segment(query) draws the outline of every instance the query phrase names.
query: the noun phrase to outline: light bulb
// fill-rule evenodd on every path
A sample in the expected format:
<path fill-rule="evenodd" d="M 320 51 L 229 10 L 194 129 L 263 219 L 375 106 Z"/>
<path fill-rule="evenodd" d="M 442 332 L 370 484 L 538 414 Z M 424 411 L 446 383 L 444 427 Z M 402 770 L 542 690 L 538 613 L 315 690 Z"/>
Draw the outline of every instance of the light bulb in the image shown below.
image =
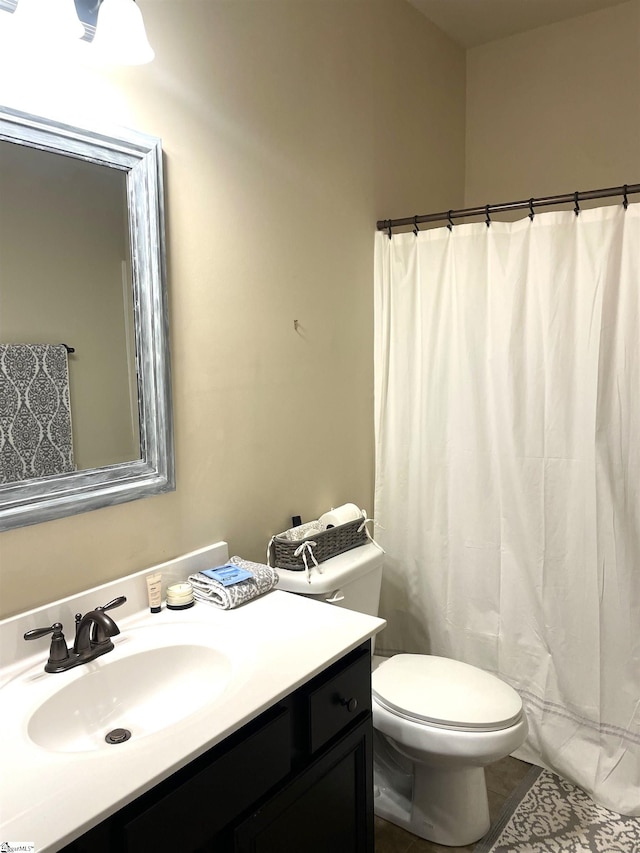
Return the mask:
<path fill-rule="evenodd" d="M 59 47 L 62 43 L 80 39 L 84 36 L 85 30 L 77 15 L 74 0 L 19 0 L 15 11 L 12 16 L 12 25 L 14 29 L 14 33 L 20 31 L 21 37 L 28 41 L 45 42 L 50 45 Z"/>
<path fill-rule="evenodd" d="M 92 43 L 93 51 L 99 60 L 108 64 L 127 65 L 145 64 L 151 61 L 155 54 L 148 41 L 141 11 L 133 0 L 102 0 L 98 13 L 95 36 Z"/>

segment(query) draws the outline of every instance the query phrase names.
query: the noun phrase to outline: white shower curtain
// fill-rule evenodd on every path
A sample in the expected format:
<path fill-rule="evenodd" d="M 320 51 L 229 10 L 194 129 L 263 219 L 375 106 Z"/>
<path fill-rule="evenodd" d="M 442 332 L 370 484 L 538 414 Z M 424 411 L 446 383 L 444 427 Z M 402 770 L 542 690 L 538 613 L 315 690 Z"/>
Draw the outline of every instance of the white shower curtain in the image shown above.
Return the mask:
<path fill-rule="evenodd" d="M 376 537 L 387 552 L 381 606 L 388 625 L 376 645 L 382 653 L 423 652 L 458 658 L 497 674 L 520 691 L 531 730 L 519 757 L 551 769 L 589 792 L 601 805 L 625 814 L 640 815 L 640 204 L 618 205 L 580 212 L 547 212 L 514 223 L 466 224 L 392 236 L 376 234 L 375 275 Z"/>

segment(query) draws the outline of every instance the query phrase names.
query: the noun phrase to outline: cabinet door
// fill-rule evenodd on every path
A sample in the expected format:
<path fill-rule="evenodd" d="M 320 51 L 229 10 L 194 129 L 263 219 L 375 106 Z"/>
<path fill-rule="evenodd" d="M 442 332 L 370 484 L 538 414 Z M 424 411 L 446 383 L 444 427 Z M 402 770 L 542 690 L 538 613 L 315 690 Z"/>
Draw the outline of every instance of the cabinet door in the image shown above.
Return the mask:
<path fill-rule="evenodd" d="M 235 836 L 235 853 L 282 853 L 286 851 L 298 851 L 306 853 L 373 853 L 374 845 L 373 820 L 372 737 L 370 716 L 354 729 L 236 829 Z"/>
<path fill-rule="evenodd" d="M 274 718 L 265 722 L 264 715 L 259 722 L 259 728 L 251 734 L 246 734 L 239 742 L 178 785 L 172 786 L 170 791 L 124 825 L 123 831 L 125 853 L 177 853 L 187 853 L 209 848 L 216 835 L 242 812 L 249 808 L 289 774 L 290 768 L 290 714 L 288 708 L 277 708 L 265 715 Z"/>

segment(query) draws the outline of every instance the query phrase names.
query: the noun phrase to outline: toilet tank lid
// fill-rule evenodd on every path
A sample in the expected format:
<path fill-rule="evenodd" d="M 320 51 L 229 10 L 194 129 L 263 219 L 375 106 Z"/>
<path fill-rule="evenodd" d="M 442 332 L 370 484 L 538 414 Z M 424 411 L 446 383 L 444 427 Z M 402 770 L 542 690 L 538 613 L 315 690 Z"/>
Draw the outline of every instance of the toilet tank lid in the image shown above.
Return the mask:
<path fill-rule="evenodd" d="M 317 566 L 312 565 L 308 574 L 304 571 L 294 571 L 275 567 L 279 578 L 278 589 L 301 594 L 314 595 L 320 595 L 337 590 L 342 586 L 381 567 L 385 554 L 374 543 L 366 543 L 329 559 Z"/>
<path fill-rule="evenodd" d="M 515 724 L 522 715 L 522 700 L 515 690 L 496 676 L 463 662 L 436 656 L 400 654 L 386 660 L 372 674 L 373 695 L 379 703 L 392 712 L 404 717 L 437 725 L 470 730 L 498 730 Z"/>

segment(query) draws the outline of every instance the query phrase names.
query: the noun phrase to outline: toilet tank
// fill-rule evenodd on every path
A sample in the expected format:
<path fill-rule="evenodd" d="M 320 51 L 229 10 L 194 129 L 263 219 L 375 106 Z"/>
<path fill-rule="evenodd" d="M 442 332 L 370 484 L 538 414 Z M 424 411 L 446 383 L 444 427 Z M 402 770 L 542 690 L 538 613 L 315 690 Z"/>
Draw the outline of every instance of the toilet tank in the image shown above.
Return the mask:
<path fill-rule="evenodd" d="M 299 594 L 373 616 L 378 614 L 384 554 L 375 544 L 367 543 L 339 555 L 311 568 L 308 577 L 306 571 L 293 571 L 275 567 L 279 577 L 278 589 Z"/>

